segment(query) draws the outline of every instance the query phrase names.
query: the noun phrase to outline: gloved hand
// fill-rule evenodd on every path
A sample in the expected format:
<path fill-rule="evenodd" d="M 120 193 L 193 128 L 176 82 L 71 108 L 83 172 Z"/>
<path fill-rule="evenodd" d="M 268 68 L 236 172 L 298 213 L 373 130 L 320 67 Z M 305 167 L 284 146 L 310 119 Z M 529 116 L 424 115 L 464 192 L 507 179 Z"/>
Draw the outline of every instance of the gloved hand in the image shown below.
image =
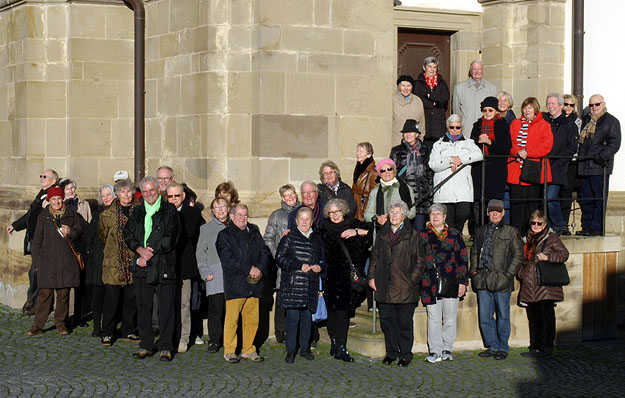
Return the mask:
<path fill-rule="evenodd" d="M 595 155 L 593 158 L 593 161 L 599 165 L 603 167 L 604 167 L 607 165 L 607 161 L 604 159 L 599 155 Z"/>

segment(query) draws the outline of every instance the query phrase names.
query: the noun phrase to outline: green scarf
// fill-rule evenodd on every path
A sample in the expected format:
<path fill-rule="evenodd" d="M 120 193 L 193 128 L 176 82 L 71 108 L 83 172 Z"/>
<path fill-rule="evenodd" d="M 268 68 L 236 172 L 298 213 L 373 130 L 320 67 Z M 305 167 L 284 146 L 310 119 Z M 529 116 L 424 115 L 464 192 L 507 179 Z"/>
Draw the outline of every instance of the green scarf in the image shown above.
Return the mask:
<path fill-rule="evenodd" d="M 144 201 L 144 205 L 145 207 L 146 213 L 144 221 L 144 247 L 147 247 L 147 241 L 152 231 L 153 222 L 152 221 L 152 216 L 160 209 L 161 205 L 161 197 L 159 194 L 157 201 L 152 205 L 148 204 L 147 201 Z"/>

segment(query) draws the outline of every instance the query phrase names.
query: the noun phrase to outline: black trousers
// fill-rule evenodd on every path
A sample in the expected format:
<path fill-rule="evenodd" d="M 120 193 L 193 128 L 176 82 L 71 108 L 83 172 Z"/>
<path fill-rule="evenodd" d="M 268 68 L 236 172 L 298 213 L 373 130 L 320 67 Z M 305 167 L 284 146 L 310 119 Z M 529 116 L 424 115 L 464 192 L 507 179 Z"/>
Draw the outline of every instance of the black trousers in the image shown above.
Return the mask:
<path fill-rule="evenodd" d="M 527 231 L 529 223 L 529 218 L 532 212 L 538 209 L 541 202 L 540 194 L 541 186 L 539 185 L 532 185 L 526 186 L 510 184 L 510 197 L 511 201 L 510 206 L 511 219 L 510 224 L 518 229 L 518 230 L 522 235 Z"/>
<path fill-rule="evenodd" d="M 27 291 L 27 300 L 35 304 L 36 304 L 38 294 L 37 277 L 37 272 L 31 258 L 31 266 L 28 272 L 29 284 Z M 31 243 L 32 245 L 32 240 Z"/>
<path fill-rule="evenodd" d="M 458 202 L 456 203 L 443 203 L 447 209 L 447 214 L 446 221 L 448 225 L 458 230 L 462 233 L 464 227 L 464 223 L 470 218 L 472 202 Z"/>
<path fill-rule="evenodd" d="M 121 336 L 124 337 L 135 333 L 136 326 L 137 306 L 137 302 L 135 294 L 135 290 L 133 285 L 122 286 L 112 285 L 104 285 L 104 306 L 102 328 L 103 335 L 108 336 L 113 336 L 116 330 L 116 326 L 118 322 L 117 315 L 120 302 L 121 300 Z"/>
<path fill-rule="evenodd" d="M 411 360 L 413 356 L 411 351 L 414 340 L 414 333 L 413 316 L 417 303 L 393 304 L 378 302 L 381 327 L 385 338 L 386 356 L 393 359 L 400 358 Z"/>
<path fill-rule="evenodd" d="M 91 301 L 92 315 L 94 323 L 93 328 L 94 330 L 94 334 L 98 334 L 101 332 L 102 324 L 103 313 L 104 291 L 104 285 L 90 285 L 91 293 L 92 296 Z"/>
<path fill-rule="evenodd" d="M 152 326 L 152 312 L 154 293 L 158 298 L 158 311 L 160 335 L 157 349 L 161 351 L 166 350 L 171 352 L 174 348 L 173 343 L 175 320 L 174 308 L 176 287 L 175 283 L 165 284 L 151 285 L 147 283 L 145 278 L 135 278 L 134 283 L 137 305 L 138 316 L 137 319 L 138 329 L 141 340 L 139 347 L 152 351 L 154 347 L 154 336 Z"/>
<path fill-rule="evenodd" d="M 223 325 L 225 313 L 224 311 L 225 305 L 224 293 L 209 295 L 208 298 L 208 311 L 207 318 L 209 342 L 211 343 L 215 343 L 221 346 L 223 343 Z"/>
<path fill-rule="evenodd" d="M 543 351 L 548 351 L 552 350 L 554 346 L 556 322 L 555 317 L 554 300 L 544 300 L 539 302 L 529 303 L 526 309 L 529 324 L 530 342 L 530 349 L 537 349 Z"/>
<path fill-rule="evenodd" d="M 328 333 L 330 338 L 335 340 L 338 346 L 347 344 L 346 343 L 349 325 L 349 310 L 338 310 L 336 311 L 328 310 L 328 316 L 326 325 Z"/>
<path fill-rule="evenodd" d="M 278 305 L 280 298 L 280 290 L 277 290 L 276 301 L 274 308 L 274 327 L 276 335 L 279 333 L 285 334 L 286 330 L 286 326 L 287 322 L 286 317 L 286 310 Z"/>

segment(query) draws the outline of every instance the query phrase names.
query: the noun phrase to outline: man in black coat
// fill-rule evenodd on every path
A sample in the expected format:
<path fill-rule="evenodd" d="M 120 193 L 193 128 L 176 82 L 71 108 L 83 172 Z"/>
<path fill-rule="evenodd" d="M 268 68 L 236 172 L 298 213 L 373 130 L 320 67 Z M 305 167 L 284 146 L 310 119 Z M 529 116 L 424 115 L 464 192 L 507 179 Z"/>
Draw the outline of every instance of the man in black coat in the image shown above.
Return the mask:
<path fill-rule="evenodd" d="M 38 217 L 43 207 L 43 202 L 46 201 L 48 189 L 57 184 L 59 178 L 57 172 L 51 169 L 46 169 L 40 176 L 40 185 L 41 189 L 29 207 L 29 209 L 25 214 L 10 225 L 6 227 L 6 232 L 11 235 L 14 231 L 20 231 L 26 229 L 24 241 L 24 255 L 31 254 L 32 241 L 35 231 Z M 23 313 L 29 315 L 34 315 L 35 311 L 35 305 L 38 294 L 36 268 L 31 262 L 31 267 L 28 272 L 29 282 L 29 287 L 27 293 L 27 299 L 22 309 Z"/>
<path fill-rule="evenodd" d="M 153 297 L 156 292 L 158 299 L 160 336 L 159 340 L 160 360 L 171 361 L 172 357 L 175 316 L 174 307 L 176 280 L 176 244 L 179 228 L 179 219 L 175 206 L 165 202 L 160 195 L 157 180 L 153 177 L 146 177 L 139 183 L 144 200 L 143 204 L 135 209 L 125 226 L 123 234 L 126 245 L 136 254 L 134 263 L 131 268 L 137 300 L 138 320 L 138 328 L 141 341 L 139 350 L 133 354 L 138 360 L 152 355 L 154 336 L 152 328 L 152 313 Z"/>
<path fill-rule="evenodd" d="M 551 169 L 552 181 L 547 187 L 547 194 L 548 202 L 547 206 L 548 224 L 556 233 L 560 234 L 565 226 L 561 208 L 560 195 L 560 190 L 569 185 L 567 177 L 568 163 L 576 152 L 579 140 L 579 136 L 577 128 L 573 120 L 567 117 L 563 111 L 564 101 L 562 95 L 555 93 L 547 94 L 546 103 L 547 112 L 543 112 L 543 118 L 551 124 L 551 128 L 553 135 L 553 146 L 551 151 L 548 156 L 566 156 L 566 158 L 549 158 L 550 165 Z"/>
<path fill-rule="evenodd" d="M 216 242 L 216 248 L 223 268 L 224 288 L 224 294 L 226 302 L 226 309 L 223 338 L 224 342 L 224 359 L 230 363 L 238 363 L 240 358 L 236 355 L 238 319 L 241 315 L 242 331 L 242 345 L 240 357 L 255 362 L 260 362 L 264 359 L 259 356 L 253 343 L 259 325 L 259 302 L 263 289 L 262 275 L 267 272 L 269 255 L 269 251 L 257 226 L 248 222 L 248 207 L 243 204 L 235 204 L 230 211 L 230 222 L 227 227 L 219 232 Z"/>
<path fill-rule="evenodd" d="M 612 115 L 608 113 L 604 99 L 599 93 L 590 97 L 589 103 L 590 113 L 584 117 L 584 123 L 580 136 L 578 171 L 582 198 L 589 199 L 580 201 L 582 213 L 582 231 L 578 231 L 576 235 L 594 236 L 602 234 L 604 226 L 603 221 L 604 215 L 603 208 L 607 203 L 607 198 L 609 190 L 609 175 L 613 172 L 614 156 L 618 151 L 621 143 L 621 130 L 619 121 Z M 605 196 L 602 202 L 601 198 L 605 189 Z M 605 168 L 606 177 L 604 185 L 604 169 Z"/>

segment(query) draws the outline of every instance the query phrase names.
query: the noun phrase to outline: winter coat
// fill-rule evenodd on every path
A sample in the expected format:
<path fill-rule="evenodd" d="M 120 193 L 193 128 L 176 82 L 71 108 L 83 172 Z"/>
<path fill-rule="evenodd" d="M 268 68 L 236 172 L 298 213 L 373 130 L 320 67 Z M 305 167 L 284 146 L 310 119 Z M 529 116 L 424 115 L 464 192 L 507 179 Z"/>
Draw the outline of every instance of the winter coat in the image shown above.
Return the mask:
<path fill-rule="evenodd" d="M 147 284 L 171 284 L 176 282 L 176 244 L 180 228 L 178 213 L 174 205 L 166 203 L 162 198 L 160 208 L 152 217 L 152 231 L 147 240 L 147 247 L 151 247 L 154 251 L 154 255 L 148 262 L 146 267 L 139 267 L 136 263 L 140 256 L 136 252 L 137 248 L 144 246 L 144 220 L 146 215 L 145 206 L 141 205 L 134 210 L 124 228 L 124 241 L 131 250 L 136 253 L 131 269 L 134 278 L 146 278 Z"/>
<path fill-rule="evenodd" d="M 369 248 L 372 242 L 373 228 L 368 224 L 355 220 L 351 222 L 347 221 L 345 230 L 354 228 L 369 229 L 369 234 L 365 236 L 359 236 L 346 239 L 340 238 L 340 234 L 332 233 L 325 225 L 322 231 L 326 269 L 323 282 L 324 295 L 328 309 L 334 311 L 356 309 L 366 297 L 365 292 L 359 293 L 351 289 L 350 272 L 350 259 L 354 266 L 364 272 L 366 262 L 369 256 Z M 342 241 L 349 254 L 349 260 L 341 246 Z M 325 223 L 332 223 L 328 219 Z"/>
<path fill-rule="evenodd" d="M 384 303 L 401 304 L 418 302 L 420 295 L 420 283 L 423 275 L 426 262 L 423 247 L 419 240 L 419 234 L 412 226 L 409 221 L 405 220 L 396 242 L 393 244 L 390 237 L 391 229 L 390 222 L 385 223 L 379 230 L 371 255 L 368 279 L 375 281 L 376 290 L 375 295 L 377 301 Z"/>
<path fill-rule="evenodd" d="M 25 255 L 31 254 L 32 246 L 32 240 L 33 240 L 37 223 L 39 214 L 40 214 L 44 206 L 43 204 L 47 197 L 47 189 L 41 189 L 34 199 L 31 203 L 27 212 L 11 224 L 16 232 L 26 229 L 23 246 Z"/>
<path fill-rule="evenodd" d="M 99 206 L 93 213 L 91 222 L 88 227 L 89 231 L 86 235 L 89 237 L 87 242 L 88 252 L 87 262 L 85 264 L 85 281 L 87 285 L 103 286 L 102 275 L 102 266 L 104 255 L 104 244 L 100 239 L 98 235 L 98 228 L 100 216 L 105 207 Z"/>
<path fill-rule="evenodd" d="M 450 175 L 455 174 L 449 181 L 441 186 L 434 194 L 434 203 L 441 203 L 473 202 L 474 197 L 473 190 L 473 181 L 471 175 L 471 170 L 472 166 L 467 166 L 463 169 L 456 172 L 452 172 L 451 165 L 451 156 L 458 156 L 463 164 L 469 164 L 481 161 L 483 156 L 481 151 L 473 140 L 466 139 L 462 136 L 454 143 L 446 136 L 435 142 L 429 160 L 429 166 L 435 173 L 433 182 L 435 186 Z"/>
<path fill-rule="evenodd" d="M 482 168 L 485 167 L 485 178 L 484 196 L 485 200 L 496 199 L 503 200 L 507 178 L 507 157 L 487 157 L 484 161 L 471 166 L 471 170 L 474 193 L 474 201 L 477 202 L 481 200 L 482 175 Z M 509 127 L 508 123 L 503 119 L 499 119 L 494 122 L 494 138 L 491 145 L 483 144 L 478 144 L 481 133 L 482 120 L 480 119 L 474 123 L 471 134 L 471 138 L 480 149 L 485 150 L 486 147 L 489 155 L 506 155 L 510 154 L 511 142 Z"/>
<path fill-rule="evenodd" d="M 176 255 L 179 273 L 179 279 L 191 279 L 200 277 L 197 265 L 196 254 L 197 243 L 199 238 L 200 228 L 205 222 L 203 217 L 199 208 L 190 206 L 183 203 L 181 208 L 178 212 L 180 219 L 180 231 L 176 247 Z"/>
<path fill-rule="evenodd" d="M 432 184 L 434 173 L 429 167 L 430 149 L 425 145 L 421 145 L 420 152 L 424 168 L 424 173 L 420 176 L 408 172 L 408 168 L 401 177 L 411 187 L 416 199 L 424 198 L 415 207 L 417 214 L 427 214 L 428 210 L 432 203 L 432 195 L 424 197 L 432 188 Z M 412 151 L 411 146 L 402 140 L 402 143 L 392 148 L 389 156 L 396 164 L 398 173 L 407 165 L 407 158 Z"/>
<path fill-rule="evenodd" d="M 543 112 L 543 118 L 551 125 L 551 129 L 553 136 L 553 147 L 548 155 L 561 156 L 566 156 L 569 158 L 559 159 L 549 159 L 551 169 L 552 183 L 567 186 L 568 184 L 567 173 L 570 160 L 577 151 L 579 140 L 579 133 L 574 121 L 566 117 L 565 113 L 561 113 L 557 118 L 553 118 L 548 112 Z"/>
<path fill-rule="evenodd" d="M 514 291 L 514 277 L 517 273 L 523 262 L 523 242 L 517 229 L 509 225 L 505 225 L 502 220 L 495 228 L 493 235 L 493 253 L 491 265 L 489 270 L 482 265 L 482 251 L 487 224 L 481 226 L 476 229 L 473 245 L 470 252 L 470 266 L 469 273 L 471 280 L 473 291 L 482 290 L 486 289 L 492 292 L 510 292 Z"/>
<path fill-rule="evenodd" d="M 621 130 L 619 120 L 612 115 L 606 112 L 597 122 L 594 137 L 588 137 L 580 144 L 579 151 L 580 157 L 587 156 L 599 156 L 605 161 L 607 161 L 607 174 L 612 174 L 614 163 L 614 156 L 620 147 L 621 141 Z M 582 176 L 603 175 L 603 167 L 597 163 L 592 159 L 579 160 L 578 167 L 578 174 Z M 590 121 L 590 114 L 584 118 L 584 127 Z"/>
<path fill-rule="evenodd" d="M 401 94 L 398 89 L 393 96 L 393 112 L 392 139 L 393 144 L 401 142 L 402 136 L 401 130 L 402 130 L 407 119 L 412 119 L 417 121 L 421 133 L 426 134 L 426 125 L 424 108 L 422 100 L 416 95 L 411 95 L 406 99 Z"/>
<path fill-rule="evenodd" d="M 77 200 L 77 210 L 75 210 L 75 212 L 82 216 L 84 220 L 88 223 L 90 223 L 92 219 L 92 215 L 91 210 L 89 203 L 82 199 L 80 196 L 76 195 L 75 199 Z M 67 201 L 69 199 L 66 199 L 66 203 Z"/>
<path fill-rule="evenodd" d="M 449 227 L 447 231 L 447 237 L 441 241 L 431 229 L 427 228 L 419 233 L 420 244 L 424 249 L 426 265 L 420 287 L 421 293 L 421 299 L 424 306 L 436 303 L 437 297 L 438 278 L 437 273 L 442 277 L 452 278 L 460 284 L 468 285 L 468 252 L 461 233 L 455 228 Z"/>
<path fill-rule="evenodd" d="M 37 288 L 56 289 L 80 286 L 80 268 L 77 260 L 65 239 L 58 233 L 55 217 L 50 213 L 48 205 L 39 215 L 33 239 L 32 253 L 33 261 L 37 269 Z M 81 216 L 66 207 L 65 212 L 60 218 L 60 225 L 67 225 L 70 229 L 70 233 L 66 236 L 72 243 L 78 240 L 82 232 Z"/>
<path fill-rule="evenodd" d="M 352 193 L 354 201 L 356 204 L 356 211 L 354 218 L 364 222 L 364 215 L 365 211 L 371 191 L 376 185 L 378 176 L 375 167 L 375 161 L 370 157 L 371 161 L 363 173 L 360 173 L 352 187 Z"/>
<path fill-rule="evenodd" d="M 437 139 L 443 136 L 446 132 L 446 112 L 448 105 L 450 95 L 448 86 L 441 74 L 438 74 L 438 84 L 432 89 L 427 85 L 424 74 L 422 72 L 418 77 L 413 88 L 413 93 L 417 95 L 422 101 L 425 112 L 426 130 L 425 139 Z"/>
<path fill-rule="evenodd" d="M 392 187 L 391 200 L 387 202 L 385 196 L 384 205 L 384 210 L 383 215 L 388 213 L 390 203 L 401 200 L 405 202 L 400 195 L 399 184 L 406 184 L 410 199 L 410 203 L 405 203 L 409 206 L 414 202 L 415 198 L 412 190 L 399 176 L 397 185 Z M 383 189 L 380 183 L 372 189 L 366 208 L 364 217 L 366 222 L 371 222 L 374 215 L 382 215 L 377 213 L 377 198 L 378 192 Z M 407 219 L 414 219 L 416 212 L 416 207 L 410 207 Z"/>
<path fill-rule="evenodd" d="M 288 219 L 290 212 L 295 208 L 300 206 L 298 201 L 295 206 L 290 206 L 282 200 L 281 202 L 281 208 L 272 212 L 268 220 L 263 239 L 268 248 L 273 256 L 275 257 L 277 249 L 283 234 L 288 228 Z"/>
<path fill-rule="evenodd" d="M 247 282 L 246 278 L 249 274 L 251 267 L 255 266 L 265 275 L 268 270 L 269 251 L 263 240 L 258 227 L 248 222 L 246 229 L 242 230 L 231 222 L 226 228 L 219 232 L 216 243 L 217 251 L 222 265 L 224 281 L 224 295 L 226 300 L 240 298 L 256 297 L 260 299 L 263 289 L 263 281 L 253 284 Z"/>
<path fill-rule="evenodd" d="M 498 91 L 496 86 L 485 79 L 480 80 L 478 88 L 474 86 L 475 81 L 470 78 L 456 84 L 453 92 L 452 113 L 460 115 L 463 120 L 463 134 L 467 139 L 470 134 L 472 125 L 482 116 L 481 107 L 481 102 L 487 97 L 497 95 Z"/>
<path fill-rule="evenodd" d="M 99 239 L 104 246 L 103 253 L 103 260 L 101 264 L 101 275 L 103 283 L 109 285 L 128 285 L 133 284 L 132 274 L 127 277 L 120 276 L 120 258 L 123 254 L 121 252 L 122 248 L 129 250 L 124 241 L 118 239 L 117 215 L 122 206 L 116 198 L 113 203 L 102 212 L 99 217 L 98 233 Z M 121 227 L 122 231 L 129 218 L 122 214 L 124 221 Z M 133 204 L 131 210 L 131 214 L 140 204 Z"/>
<path fill-rule="evenodd" d="M 563 290 L 561 286 L 539 286 L 537 276 L 535 255 L 539 253 L 543 253 L 548 256 L 548 261 L 553 262 L 564 262 L 568 259 L 569 253 L 567 249 L 558 236 L 554 231 L 550 230 L 548 234 L 537 244 L 535 253 L 533 253 L 530 259 L 525 260 L 518 272 L 518 278 L 521 282 L 519 294 L 519 302 L 524 303 L 532 303 L 545 300 L 564 301 Z"/>
<path fill-rule="evenodd" d="M 541 113 L 538 113 L 529 124 L 527 138 L 527 143 L 525 148 L 527 153 L 527 159 L 542 162 L 541 177 L 541 183 L 544 183 L 545 171 L 544 173 L 545 161 L 545 156 L 550 153 L 553 146 L 553 136 L 549 123 L 544 120 Z M 508 183 L 513 184 L 526 186 L 531 184 L 520 181 L 522 164 L 514 158 L 509 158 L 508 163 Z M 510 126 L 511 141 L 512 145 L 509 153 L 514 156 L 522 149 L 517 142 L 517 138 L 520 132 L 522 125 L 522 118 L 514 120 Z M 551 168 L 547 161 L 547 182 L 551 182 Z"/>
<path fill-rule="evenodd" d="M 350 214 L 355 214 L 357 207 L 352 194 L 352 190 L 350 186 L 339 180 L 339 185 L 338 189 L 336 193 L 324 184 L 323 183 L 317 184 L 317 186 L 319 193 L 319 200 L 320 206 L 321 212 L 329 200 L 337 198 L 345 200 L 349 206 Z"/>
<path fill-rule="evenodd" d="M 282 275 L 278 300 L 278 305 L 283 308 L 308 308 L 310 312 L 315 312 L 317 308 L 320 275 L 325 270 L 323 250 L 323 246 L 320 234 L 312 230 L 309 237 L 304 236 L 299 229 L 292 231 L 280 241 L 276 255 L 276 262 L 282 271 Z M 321 273 L 310 271 L 306 273 L 301 270 L 303 264 L 321 265 Z"/>
<path fill-rule="evenodd" d="M 196 250 L 196 258 L 199 272 L 202 280 L 205 281 L 206 289 L 206 296 L 211 295 L 224 293 L 223 271 L 215 244 L 220 231 L 227 227 L 213 215 L 211 220 L 200 227 L 200 233 Z M 213 275 L 213 280 L 207 282 L 206 278 L 210 275 Z"/>

